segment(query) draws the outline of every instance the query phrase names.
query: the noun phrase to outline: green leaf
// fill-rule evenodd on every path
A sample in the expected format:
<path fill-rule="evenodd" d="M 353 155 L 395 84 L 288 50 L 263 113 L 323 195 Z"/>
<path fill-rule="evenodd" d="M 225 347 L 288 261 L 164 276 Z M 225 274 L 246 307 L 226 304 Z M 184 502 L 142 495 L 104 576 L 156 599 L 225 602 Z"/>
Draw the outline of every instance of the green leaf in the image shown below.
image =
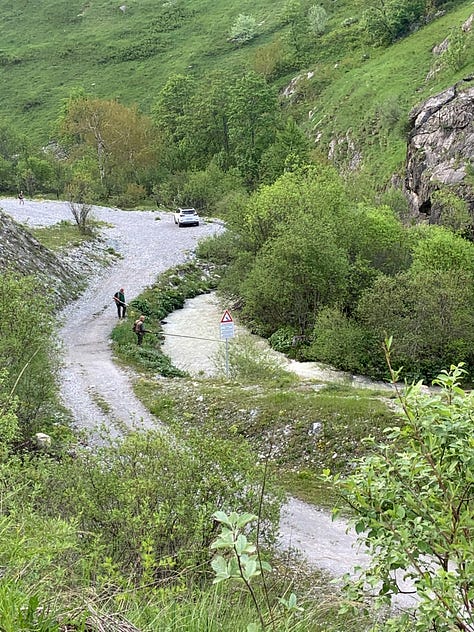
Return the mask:
<path fill-rule="evenodd" d="M 242 528 L 251 522 L 258 519 L 258 516 L 249 513 L 245 513 L 240 515 L 236 521 L 236 525 L 238 528 Z"/>
<path fill-rule="evenodd" d="M 229 518 L 225 512 L 221 511 L 216 511 L 212 516 L 215 520 L 230 527 L 232 526 L 230 523 Z"/>
<path fill-rule="evenodd" d="M 258 570 L 256 560 L 252 559 L 248 559 L 244 565 L 243 572 L 244 578 L 248 580 L 249 581 L 254 577 L 260 575 L 260 570 Z"/>
<path fill-rule="evenodd" d="M 245 535 L 241 534 L 240 533 L 235 542 L 235 548 L 236 554 L 240 556 L 241 554 L 245 552 L 247 545 L 247 539 Z"/>
<path fill-rule="evenodd" d="M 227 563 L 225 559 L 221 556 L 216 556 L 211 562 L 211 566 L 215 573 L 219 576 L 224 577 L 228 577 Z"/>

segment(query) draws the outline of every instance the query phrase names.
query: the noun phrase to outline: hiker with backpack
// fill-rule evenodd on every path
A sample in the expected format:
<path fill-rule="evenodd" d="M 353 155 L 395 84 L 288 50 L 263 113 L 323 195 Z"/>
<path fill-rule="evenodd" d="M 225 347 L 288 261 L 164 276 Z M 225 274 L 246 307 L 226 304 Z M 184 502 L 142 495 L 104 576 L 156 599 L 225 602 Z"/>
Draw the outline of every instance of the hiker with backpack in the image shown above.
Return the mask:
<path fill-rule="evenodd" d="M 140 347 L 142 345 L 143 339 L 145 333 L 153 333 L 148 330 L 145 329 L 144 321 L 146 316 L 142 315 L 135 321 L 133 328 L 134 333 L 137 335 L 137 343 Z"/>
<path fill-rule="evenodd" d="M 125 299 L 124 288 L 120 288 L 114 295 L 113 300 L 115 301 L 117 308 L 118 318 L 126 318 L 126 309 L 127 305 Z"/>

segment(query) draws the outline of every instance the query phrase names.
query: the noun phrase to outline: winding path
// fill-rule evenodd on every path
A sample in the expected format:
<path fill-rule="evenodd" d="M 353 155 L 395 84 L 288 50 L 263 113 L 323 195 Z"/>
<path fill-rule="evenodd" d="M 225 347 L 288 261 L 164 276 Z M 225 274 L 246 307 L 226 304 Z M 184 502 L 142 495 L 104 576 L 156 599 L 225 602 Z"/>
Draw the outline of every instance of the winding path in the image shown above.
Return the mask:
<path fill-rule="evenodd" d="M 102 235 L 109 246 L 122 255 L 114 266 L 101 271 L 91 280 L 85 293 L 63 311 L 60 335 L 64 348 L 64 364 L 61 374 L 61 395 L 65 404 L 73 413 L 77 427 L 96 432 L 103 426 L 114 436 L 119 434 L 122 426 L 156 427 L 159 422 L 146 410 L 133 393 L 130 372 L 114 363 L 109 338 L 117 316 L 112 296 L 119 287 L 124 287 L 128 302 L 153 282 L 160 273 L 189 259 L 199 239 L 222 230 L 217 223 L 207 222 L 198 227 L 178 229 L 174 223 L 172 214 L 144 211 L 129 212 L 97 206 L 93 208 L 94 217 L 108 224 Z M 337 577 L 351 571 L 355 565 L 367 563 L 367 555 L 356 547 L 356 534 L 347 531 L 347 524 L 343 521 L 332 522 L 328 513 L 291 498 L 283 509 L 281 523 L 281 547 L 301 551 L 309 562 Z M 72 217 L 68 205 L 63 202 L 26 200 L 21 206 L 15 198 L 0 199 L 0 207 L 18 221 L 30 227 L 50 225 Z M 193 340 L 191 354 L 184 338 L 180 340 L 184 347 L 174 344 L 172 334 L 181 331 L 184 309 L 169 317 L 165 332 L 172 335 L 166 341 L 164 350 L 175 362 L 176 354 L 184 358 L 201 355 L 196 366 L 202 367 L 202 354 L 209 354 L 209 342 L 198 351 L 199 343 Z M 217 347 L 219 322 L 213 320 L 221 308 L 210 298 L 201 297 L 201 309 L 210 310 L 207 327 L 213 327 L 212 332 L 205 328 L 201 331 L 202 336 L 215 338 Z M 301 378 L 324 379 L 321 368 L 316 365 L 311 369 L 307 364 Z M 194 318 L 193 333 L 198 322 L 203 323 L 203 318 Z M 288 368 L 299 374 L 301 370 L 293 364 Z"/>
<path fill-rule="evenodd" d="M 79 300 L 75 301 L 62 312 L 62 327 L 59 333 L 64 349 L 64 365 L 61 375 L 61 395 L 65 404 L 73 413 L 77 427 L 96 431 L 102 427 L 107 427 L 112 436 L 120 433 L 120 427 L 132 425 L 150 427 L 156 426 L 157 420 L 146 410 L 133 393 L 129 372 L 113 362 L 109 336 L 118 316 L 112 296 L 121 287 L 125 288 L 126 300 L 130 301 L 155 280 L 158 274 L 189 259 L 199 239 L 212 234 L 221 229 L 217 223 L 203 223 L 198 227 L 178 228 L 174 223 L 172 214 L 147 211 L 126 212 L 121 210 L 95 206 L 92 211 L 95 218 L 107 224 L 101 234 L 107 245 L 122 255 L 114 266 L 99 271 Z M 31 227 L 52 225 L 64 219 L 71 220 L 71 212 L 67 203 L 50 201 L 27 201 L 21 206 L 15 198 L 0 199 L 0 207 L 17 221 Z"/>

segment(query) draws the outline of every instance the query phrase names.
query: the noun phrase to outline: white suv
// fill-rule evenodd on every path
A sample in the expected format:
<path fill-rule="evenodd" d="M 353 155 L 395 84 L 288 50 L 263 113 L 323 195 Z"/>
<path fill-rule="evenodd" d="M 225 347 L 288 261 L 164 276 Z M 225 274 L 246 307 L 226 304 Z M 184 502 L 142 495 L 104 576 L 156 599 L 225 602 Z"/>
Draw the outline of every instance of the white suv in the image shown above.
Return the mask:
<path fill-rule="evenodd" d="M 177 212 L 174 213 L 174 223 L 180 227 L 188 225 L 192 225 L 199 226 L 200 220 L 199 216 L 194 208 L 179 208 Z"/>

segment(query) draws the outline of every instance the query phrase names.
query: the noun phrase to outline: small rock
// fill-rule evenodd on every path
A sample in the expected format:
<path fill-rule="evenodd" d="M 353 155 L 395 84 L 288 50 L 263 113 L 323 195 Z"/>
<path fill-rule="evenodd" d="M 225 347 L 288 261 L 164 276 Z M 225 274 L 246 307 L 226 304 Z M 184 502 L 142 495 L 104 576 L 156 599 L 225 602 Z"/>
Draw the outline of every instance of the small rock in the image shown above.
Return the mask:
<path fill-rule="evenodd" d="M 43 433 L 39 432 L 35 434 L 35 441 L 38 447 L 43 448 L 50 447 L 52 442 L 51 436 L 48 436 L 50 435 Z"/>

